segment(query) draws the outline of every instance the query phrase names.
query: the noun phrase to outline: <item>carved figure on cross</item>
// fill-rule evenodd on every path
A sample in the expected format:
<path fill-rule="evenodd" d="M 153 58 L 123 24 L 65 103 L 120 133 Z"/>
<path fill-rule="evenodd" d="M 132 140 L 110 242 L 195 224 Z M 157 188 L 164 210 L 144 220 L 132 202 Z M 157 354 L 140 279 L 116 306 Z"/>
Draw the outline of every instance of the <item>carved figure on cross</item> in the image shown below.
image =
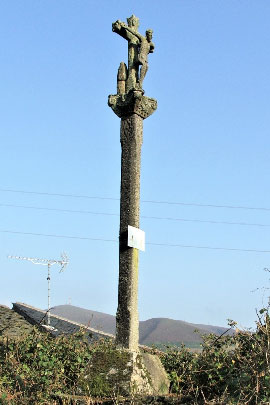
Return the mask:
<path fill-rule="evenodd" d="M 126 87 L 127 91 L 134 89 L 142 89 L 142 84 L 148 69 L 148 54 L 153 53 L 154 49 L 154 45 L 152 41 L 152 35 L 153 31 L 150 29 L 147 30 L 145 36 L 141 35 L 138 31 L 139 19 L 133 15 L 127 19 L 128 24 L 124 23 L 119 20 L 112 24 L 112 30 L 121 36 L 128 41 L 128 74 L 127 83 Z M 139 73 L 139 68 L 141 65 L 140 71 Z"/>

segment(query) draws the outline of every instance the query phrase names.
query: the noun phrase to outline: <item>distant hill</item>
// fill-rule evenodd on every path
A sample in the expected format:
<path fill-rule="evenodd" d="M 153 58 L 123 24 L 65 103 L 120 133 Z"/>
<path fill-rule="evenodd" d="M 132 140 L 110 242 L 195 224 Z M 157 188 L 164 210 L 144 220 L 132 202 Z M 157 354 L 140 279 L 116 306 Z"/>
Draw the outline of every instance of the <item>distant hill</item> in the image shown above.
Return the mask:
<path fill-rule="evenodd" d="M 222 327 L 199 324 L 194 324 L 179 320 L 174 320 L 167 318 L 154 318 L 140 322 L 139 330 L 140 330 L 140 344 L 167 343 L 176 344 L 182 342 L 188 344 L 198 343 L 201 341 L 200 334 L 205 334 L 214 333 L 221 336 L 227 329 Z M 108 333 L 115 334 L 115 324 L 116 326 L 115 316 L 70 305 L 61 305 L 51 308 L 51 313 L 65 318 L 91 327 Z M 195 328 L 199 333 L 194 332 Z"/>
<path fill-rule="evenodd" d="M 74 306 L 70 305 L 60 305 L 51 308 L 51 313 L 65 318 L 69 320 L 74 321 L 93 328 L 99 330 L 103 331 L 108 333 L 115 334 L 115 329 L 116 325 L 115 316 L 95 311 L 89 310 Z"/>

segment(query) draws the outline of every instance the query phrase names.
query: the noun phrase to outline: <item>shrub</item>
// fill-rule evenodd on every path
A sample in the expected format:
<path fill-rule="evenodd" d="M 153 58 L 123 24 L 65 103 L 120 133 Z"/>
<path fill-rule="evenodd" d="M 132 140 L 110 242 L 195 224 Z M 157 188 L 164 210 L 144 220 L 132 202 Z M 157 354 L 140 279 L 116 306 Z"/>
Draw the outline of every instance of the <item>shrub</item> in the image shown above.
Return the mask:
<path fill-rule="evenodd" d="M 12 401 L 13 396 L 18 397 L 19 394 L 21 402 L 26 397 L 29 402 L 42 404 L 52 397 L 52 393 L 59 391 L 73 393 L 76 389 L 76 384 L 78 379 L 91 357 L 92 353 L 95 349 L 95 345 L 89 345 L 84 332 L 79 332 L 73 335 L 54 338 L 47 334 L 34 329 L 32 333 L 16 340 L 11 340 L 2 337 L 0 347 L 0 396 L 2 403 L 8 398 Z"/>
<path fill-rule="evenodd" d="M 162 362 L 171 380 L 171 391 L 183 396 L 190 396 L 197 401 L 209 401 L 213 400 L 226 401 L 225 403 L 243 403 L 255 404 L 269 401 L 270 395 L 270 366 L 269 362 L 270 352 L 270 322 L 267 309 L 263 309 L 255 332 L 247 331 L 239 331 L 232 336 L 223 336 L 219 338 L 212 334 L 203 336 L 202 350 L 201 353 L 191 353 L 184 346 L 179 350 L 174 350 L 170 349 L 165 355 L 161 357 Z"/>

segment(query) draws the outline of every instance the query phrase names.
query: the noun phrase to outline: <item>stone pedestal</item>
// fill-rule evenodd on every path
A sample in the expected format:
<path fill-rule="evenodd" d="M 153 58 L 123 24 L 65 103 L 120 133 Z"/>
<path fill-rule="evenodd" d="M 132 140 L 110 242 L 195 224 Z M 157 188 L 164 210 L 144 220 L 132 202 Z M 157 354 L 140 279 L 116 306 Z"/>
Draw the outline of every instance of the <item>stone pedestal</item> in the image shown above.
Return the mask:
<path fill-rule="evenodd" d="M 129 350 L 119 349 L 104 345 L 103 351 L 102 348 L 96 350 L 85 370 L 84 374 L 79 382 L 79 386 L 83 392 L 96 387 L 102 387 L 104 396 L 104 389 L 107 396 L 119 395 L 127 397 L 135 395 L 164 395 L 168 394 L 169 386 L 169 381 L 159 358 L 151 354 L 143 352 L 133 352 Z"/>

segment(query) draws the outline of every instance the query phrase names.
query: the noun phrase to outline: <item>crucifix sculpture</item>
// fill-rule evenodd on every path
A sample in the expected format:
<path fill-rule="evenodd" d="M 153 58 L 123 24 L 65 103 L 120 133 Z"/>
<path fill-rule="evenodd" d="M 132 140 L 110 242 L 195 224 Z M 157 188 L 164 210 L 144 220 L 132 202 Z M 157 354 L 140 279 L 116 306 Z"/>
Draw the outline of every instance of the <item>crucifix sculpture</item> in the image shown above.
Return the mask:
<path fill-rule="evenodd" d="M 121 187 L 120 210 L 119 257 L 119 271 L 118 304 L 116 319 L 116 343 L 122 347 L 134 351 L 138 350 L 139 329 L 138 308 L 138 264 L 139 252 L 137 248 L 128 246 L 128 226 L 139 228 L 140 202 L 140 184 L 141 150 L 143 138 L 143 120 L 150 116 L 157 108 L 157 100 L 145 97 L 142 86 L 148 67 L 148 54 L 153 52 L 154 48 L 152 41 L 152 30 L 147 30 L 145 37 L 138 32 L 139 19 L 133 15 L 127 19 L 127 24 L 118 20 L 112 24 L 112 30 L 128 41 L 128 67 L 122 61 L 118 70 L 117 81 L 117 94 L 109 96 L 108 103 L 116 115 L 121 118 L 120 138 L 122 151 L 121 160 Z"/>
<path fill-rule="evenodd" d="M 154 49 L 154 45 L 152 41 L 152 35 L 153 31 L 149 28 L 146 32 L 146 36 L 145 37 L 138 32 L 139 19 L 133 15 L 127 19 L 128 24 L 124 23 L 118 20 L 112 25 L 112 30 L 120 35 L 128 41 L 128 74 L 126 86 L 126 93 L 133 89 L 142 89 L 142 85 L 143 81 L 148 69 L 148 54 L 153 53 Z M 140 73 L 139 70 L 139 66 L 141 66 Z"/>

